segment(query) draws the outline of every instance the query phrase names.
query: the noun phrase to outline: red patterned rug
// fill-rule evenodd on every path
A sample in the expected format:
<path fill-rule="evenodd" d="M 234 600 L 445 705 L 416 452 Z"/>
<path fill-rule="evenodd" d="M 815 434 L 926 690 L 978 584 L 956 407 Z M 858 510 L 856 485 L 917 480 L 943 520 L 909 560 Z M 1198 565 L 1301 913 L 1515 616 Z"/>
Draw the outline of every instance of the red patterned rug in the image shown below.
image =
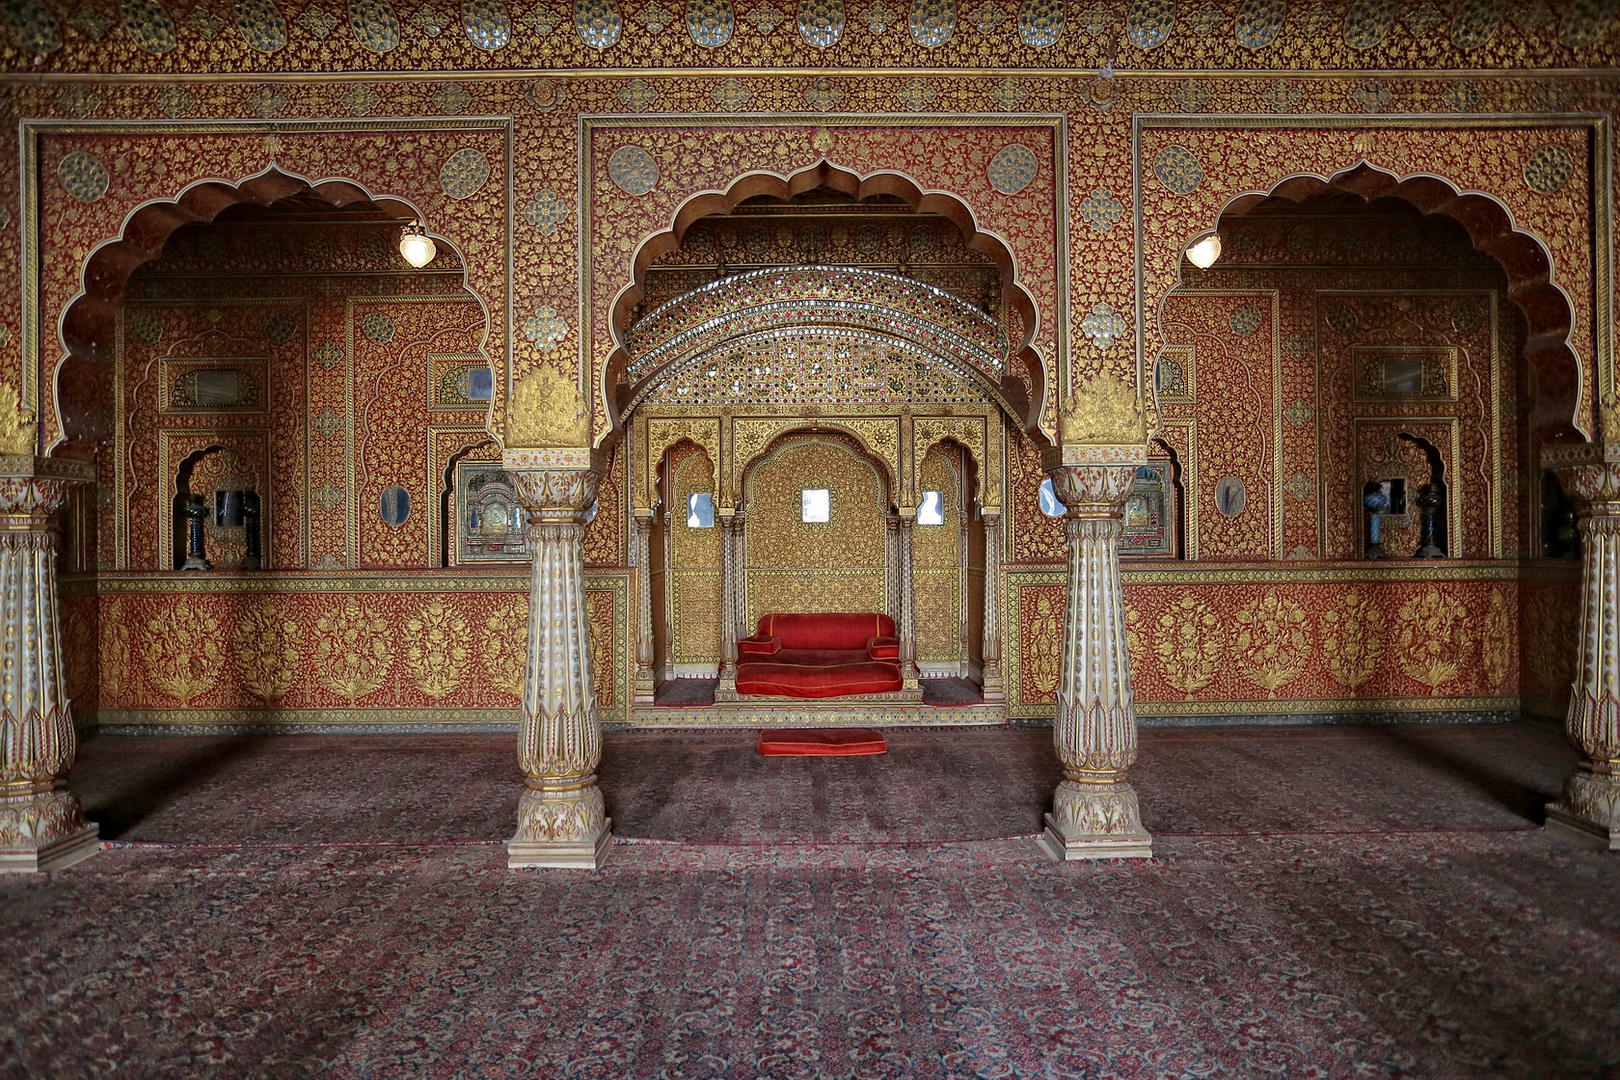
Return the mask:
<path fill-rule="evenodd" d="M 74 778 L 96 818 L 123 837 L 112 849 L 57 875 L 0 877 L 0 1077 L 162 1076 L 241 1077 L 893 1078 L 910 1080 L 1094 1078 L 1593 1078 L 1620 1076 L 1620 858 L 1571 846 L 1539 829 L 1538 806 L 1554 794 L 1572 756 L 1554 727 L 1512 724 L 1468 727 L 1147 730 L 1135 779 L 1155 842 L 1155 860 L 1052 865 L 1030 842 L 1055 780 L 1049 733 L 989 729 L 889 732 L 893 755 L 785 762 L 748 753 L 751 733 L 610 733 L 602 780 L 617 833 L 604 871 L 508 871 L 502 839 L 511 832 L 518 785 L 511 737 L 204 739 L 90 738 Z M 984 829 L 1012 829 L 1005 839 L 966 839 Z"/>

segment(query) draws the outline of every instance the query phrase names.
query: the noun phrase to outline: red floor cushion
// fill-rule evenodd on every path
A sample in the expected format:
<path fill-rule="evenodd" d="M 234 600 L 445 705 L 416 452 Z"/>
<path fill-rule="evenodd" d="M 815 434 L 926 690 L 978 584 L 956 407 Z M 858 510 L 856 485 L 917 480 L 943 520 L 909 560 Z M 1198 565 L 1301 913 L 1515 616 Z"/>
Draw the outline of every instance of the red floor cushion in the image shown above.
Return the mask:
<path fill-rule="evenodd" d="M 854 756 L 886 753 L 886 740 L 880 732 L 868 729 L 834 728 L 813 730 L 800 729 L 779 731 L 760 731 L 757 747 L 760 754 L 767 756 Z"/>

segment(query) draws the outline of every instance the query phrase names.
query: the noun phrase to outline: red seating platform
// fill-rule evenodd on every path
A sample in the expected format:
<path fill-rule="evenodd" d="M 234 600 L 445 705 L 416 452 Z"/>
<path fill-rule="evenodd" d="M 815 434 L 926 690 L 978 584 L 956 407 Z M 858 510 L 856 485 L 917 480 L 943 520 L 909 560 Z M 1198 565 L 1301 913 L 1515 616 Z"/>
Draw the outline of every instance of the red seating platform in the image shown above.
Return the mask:
<path fill-rule="evenodd" d="M 903 683 L 898 656 L 898 643 L 892 618 L 876 613 L 826 613 L 822 614 L 770 614 L 760 617 L 754 636 L 740 640 L 736 686 L 738 694 L 815 699 L 899 691 Z"/>

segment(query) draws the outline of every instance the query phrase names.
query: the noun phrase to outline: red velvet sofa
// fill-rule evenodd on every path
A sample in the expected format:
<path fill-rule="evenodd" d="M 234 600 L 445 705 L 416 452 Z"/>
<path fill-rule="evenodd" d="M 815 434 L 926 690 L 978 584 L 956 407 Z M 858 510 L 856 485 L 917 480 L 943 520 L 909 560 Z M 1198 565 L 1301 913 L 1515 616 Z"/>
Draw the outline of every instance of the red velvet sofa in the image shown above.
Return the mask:
<path fill-rule="evenodd" d="M 826 613 L 822 614 L 769 614 L 760 618 L 754 636 L 739 641 L 736 687 L 738 694 L 799 698 L 825 698 L 899 691 L 903 684 L 894 621 L 886 615 L 870 613 Z"/>

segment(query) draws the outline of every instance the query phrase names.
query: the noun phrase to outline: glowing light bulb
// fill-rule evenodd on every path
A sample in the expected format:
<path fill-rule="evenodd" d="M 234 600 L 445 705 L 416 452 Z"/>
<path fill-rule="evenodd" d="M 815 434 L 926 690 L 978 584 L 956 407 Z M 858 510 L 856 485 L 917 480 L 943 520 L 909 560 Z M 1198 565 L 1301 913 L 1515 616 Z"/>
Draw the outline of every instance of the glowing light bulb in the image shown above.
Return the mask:
<path fill-rule="evenodd" d="M 1201 269 L 1209 269 L 1219 258 L 1223 249 L 1217 233 L 1209 233 L 1196 241 L 1186 249 L 1187 256 L 1194 265 Z"/>
<path fill-rule="evenodd" d="M 412 222 L 404 228 L 399 245 L 401 255 L 407 263 L 416 268 L 424 267 L 433 261 L 437 253 L 436 245 L 428 236 L 423 233 L 419 222 Z"/>

